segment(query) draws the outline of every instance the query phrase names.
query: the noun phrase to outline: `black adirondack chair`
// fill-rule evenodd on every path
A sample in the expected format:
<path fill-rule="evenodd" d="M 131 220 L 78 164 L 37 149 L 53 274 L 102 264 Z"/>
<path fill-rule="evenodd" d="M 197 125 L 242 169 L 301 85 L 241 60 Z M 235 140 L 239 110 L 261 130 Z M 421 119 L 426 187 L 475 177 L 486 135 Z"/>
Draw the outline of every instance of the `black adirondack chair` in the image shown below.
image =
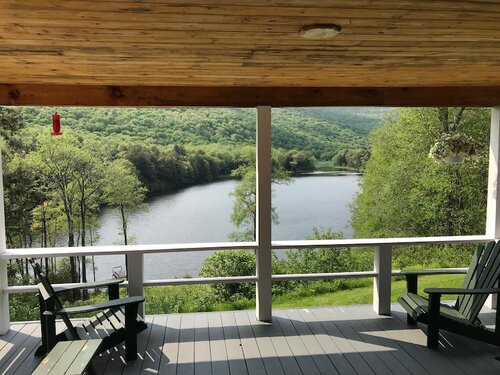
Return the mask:
<path fill-rule="evenodd" d="M 125 341 L 125 353 L 126 361 L 136 360 L 137 356 L 137 334 L 148 327 L 138 313 L 138 308 L 145 298 L 140 296 L 119 299 L 119 285 L 124 279 L 115 279 L 85 284 L 80 286 L 70 287 L 55 291 L 39 264 L 30 259 L 36 276 L 40 282 L 38 285 L 41 317 L 42 344 L 35 355 L 47 354 L 59 341 L 76 340 L 103 339 L 100 348 L 101 353 Z M 109 301 L 93 305 L 68 308 L 63 307 L 57 294 L 78 289 L 92 289 L 108 287 Z M 84 314 L 92 312 L 100 312 L 88 320 L 81 320 L 73 324 L 69 317 L 73 315 Z M 56 317 L 61 317 L 68 329 L 56 336 L 55 323 Z"/>
<path fill-rule="evenodd" d="M 409 324 L 423 323 L 428 325 L 427 338 L 427 347 L 438 349 L 439 331 L 441 329 L 495 345 L 500 346 L 500 295 L 498 299 L 495 330 L 487 329 L 477 317 L 489 294 L 500 294 L 500 288 L 494 287 L 500 276 L 500 241 L 496 243 L 492 241 L 484 245 L 479 245 L 474 255 L 464 280 L 462 288 L 428 288 L 423 291 L 429 295 L 428 299 L 417 294 L 417 279 L 418 271 L 406 275 L 407 279 L 408 292 L 397 300 L 408 313 L 407 319 Z M 459 295 L 454 306 L 441 304 L 441 295 Z"/>

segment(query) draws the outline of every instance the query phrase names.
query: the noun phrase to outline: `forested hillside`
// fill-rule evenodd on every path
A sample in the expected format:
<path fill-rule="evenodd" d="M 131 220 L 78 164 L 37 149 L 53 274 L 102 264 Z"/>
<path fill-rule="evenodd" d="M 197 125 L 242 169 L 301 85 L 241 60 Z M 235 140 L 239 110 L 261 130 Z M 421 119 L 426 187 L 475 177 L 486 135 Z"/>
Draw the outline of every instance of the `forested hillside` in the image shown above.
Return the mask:
<path fill-rule="evenodd" d="M 118 137 L 161 145 L 196 145 L 217 144 L 234 145 L 255 144 L 255 109 L 233 109 L 213 108 L 185 109 L 75 108 L 27 107 L 22 110 L 26 126 L 45 125 L 50 126 L 52 113 L 57 110 L 61 113 L 63 128 L 88 131 L 98 135 Z M 333 109 L 307 108 L 309 109 L 273 109 L 273 146 L 287 150 L 311 151 L 317 159 L 329 160 L 341 150 L 366 146 L 368 132 L 378 125 L 382 116 L 387 110 L 368 111 L 364 109 L 341 108 Z"/>

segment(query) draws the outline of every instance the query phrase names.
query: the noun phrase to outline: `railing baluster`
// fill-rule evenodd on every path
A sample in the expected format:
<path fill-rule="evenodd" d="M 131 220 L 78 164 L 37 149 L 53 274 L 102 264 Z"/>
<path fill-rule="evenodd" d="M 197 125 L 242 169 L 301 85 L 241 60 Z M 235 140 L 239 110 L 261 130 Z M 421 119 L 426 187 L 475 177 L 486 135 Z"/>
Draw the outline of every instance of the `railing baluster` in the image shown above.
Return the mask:
<path fill-rule="evenodd" d="M 490 139 L 489 158 L 488 192 L 487 201 L 486 234 L 496 239 L 500 239 L 500 192 L 498 189 L 498 182 L 500 163 L 500 107 L 496 108 L 492 108 L 491 113 Z M 484 305 L 494 310 L 497 305 L 497 295 L 490 295 Z"/>
<path fill-rule="evenodd" d="M 129 296 L 144 296 L 144 256 L 141 252 L 127 255 L 128 261 L 128 276 L 127 274 L 128 282 L 128 292 Z M 139 314 L 144 318 L 145 314 L 145 310 L 144 303 L 141 303 L 139 307 Z"/>
<path fill-rule="evenodd" d="M 373 301 L 373 310 L 380 315 L 390 315 L 391 311 L 391 286 L 392 264 L 392 245 L 382 245 L 375 248 L 374 265 L 374 271 L 379 275 L 374 278 Z"/>
<path fill-rule="evenodd" d="M 258 320 L 270 322 L 272 318 L 272 260 L 271 227 L 272 223 L 271 216 L 271 168 L 272 164 L 271 153 L 271 107 L 257 107 L 257 140 L 256 161 L 257 167 L 256 180 L 257 188 L 256 205 L 257 209 L 256 238 L 258 245 L 256 272 L 258 280 L 256 294 L 256 314 Z"/>
<path fill-rule="evenodd" d="M 8 294 L 3 290 L 8 287 L 7 266 L 7 260 L 3 259 L 0 259 L 0 335 L 3 335 L 9 331 L 10 327 L 9 303 Z M 1 150 L 0 153 L 0 255 L 5 252 L 6 246 L 5 225 L 4 202 L 3 175 L 3 168 Z"/>

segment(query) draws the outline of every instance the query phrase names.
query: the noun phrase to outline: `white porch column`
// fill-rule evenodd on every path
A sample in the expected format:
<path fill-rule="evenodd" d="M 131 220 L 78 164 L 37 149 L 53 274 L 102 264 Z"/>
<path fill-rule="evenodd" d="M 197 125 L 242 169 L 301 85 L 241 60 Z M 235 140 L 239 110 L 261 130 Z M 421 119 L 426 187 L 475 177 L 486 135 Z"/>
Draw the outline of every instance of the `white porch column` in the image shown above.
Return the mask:
<path fill-rule="evenodd" d="M 498 179 L 500 164 L 500 107 L 496 107 L 491 110 L 490 144 L 489 155 L 488 195 L 487 202 L 486 235 L 496 239 L 500 239 L 500 193 L 498 189 Z M 485 304 L 489 308 L 496 308 L 497 295 L 490 295 Z"/>
<path fill-rule="evenodd" d="M 272 268 L 271 229 L 272 222 L 271 219 L 271 169 L 272 165 L 271 150 L 271 107 L 257 107 L 256 167 L 256 214 L 257 218 L 256 223 L 256 240 L 258 245 L 256 271 L 257 280 L 256 297 L 256 316 L 259 321 L 271 322 L 272 318 L 272 280 L 271 282 Z"/>
<path fill-rule="evenodd" d="M 376 247 L 374 261 L 374 271 L 379 274 L 374 278 L 373 301 L 373 308 L 376 313 L 380 315 L 391 315 L 391 285 L 392 263 L 392 245 L 382 245 Z"/>
<path fill-rule="evenodd" d="M 7 261 L 0 259 L 0 335 L 3 335 L 9 331 L 10 327 L 9 303 L 8 294 L 2 290 L 8 286 L 7 271 Z M 4 252 L 6 248 L 5 222 L 4 207 L 3 173 L 2 156 L 0 150 L 0 255 Z"/>
<path fill-rule="evenodd" d="M 141 252 L 140 254 L 127 254 L 128 272 L 127 276 L 128 280 L 128 292 L 129 296 L 144 296 L 144 256 Z M 145 310 L 144 303 L 139 304 L 139 315 L 144 318 L 145 314 Z"/>

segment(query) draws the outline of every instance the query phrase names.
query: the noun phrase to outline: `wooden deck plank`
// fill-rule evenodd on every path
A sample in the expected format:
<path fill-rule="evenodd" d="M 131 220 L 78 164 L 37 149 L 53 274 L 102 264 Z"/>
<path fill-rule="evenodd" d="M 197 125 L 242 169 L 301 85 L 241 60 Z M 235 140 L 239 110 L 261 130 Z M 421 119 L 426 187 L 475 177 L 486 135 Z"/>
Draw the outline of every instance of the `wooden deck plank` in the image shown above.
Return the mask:
<path fill-rule="evenodd" d="M 115 375 L 120 374 L 220 374 L 297 375 L 326 373 L 347 375 L 366 374 L 398 374 L 409 373 L 415 375 L 473 374 L 491 375 L 500 373 L 500 363 L 493 358 L 500 353 L 499 348 L 443 331 L 443 345 L 438 351 L 426 349 L 426 336 L 420 327 L 407 326 L 405 315 L 399 306 L 393 304 L 393 316 L 379 316 L 372 311 L 371 306 L 358 306 L 283 310 L 274 309 L 273 325 L 259 322 L 255 319 L 255 311 L 223 312 L 148 316 L 148 329 L 138 336 L 138 361 L 125 365 L 123 344 L 98 357 L 93 362 L 97 374 Z M 40 342 L 40 327 L 38 323 L 14 324 L 9 334 L 0 337 L 0 374 L 30 374 L 41 360 L 33 356 Z M 494 314 L 489 310 L 484 310 L 481 317 L 486 324 L 493 324 Z M 61 330 L 62 324 L 57 321 L 57 330 Z"/>
<path fill-rule="evenodd" d="M 294 310 L 286 310 L 287 315 L 300 337 L 319 370 L 323 374 L 340 374 L 333 364 L 330 360 L 321 346 L 304 321 L 298 309 Z"/>
<path fill-rule="evenodd" d="M 160 374 L 175 374 L 177 370 L 177 364 L 179 348 L 180 328 L 181 320 L 181 316 L 176 314 L 167 316 L 166 329 L 164 343 L 162 347 L 162 355 L 160 363 Z"/>
<path fill-rule="evenodd" d="M 19 331 L 26 325 L 23 323 L 21 324 L 12 324 L 9 331 L 4 335 L 0 337 L 0 350 L 2 350 L 4 346 L 8 344 L 9 342 L 15 335 L 19 333 Z"/>
<path fill-rule="evenodd" d="M 488 349 L 489 345 L 441 330 L 440 335 L 440 344 L 439 352 L 443 354 L 446 358 L 452 360 L 454 364 L 458 365 L 460 369 L 468 373 L 500 373 L 500 367 L 497 361 L 493 360 L 493 354 L 490 361 L 486 359 L 485 353 L 489 353 Z M 404 324 L 405 323 L 406 313 L 400 306 L 393 308 L 393 316 Z M 478 348 L 482 349 L 478 352 Z"/>
<path fill-rule="evenodd" d="M 13 374 L 19 369 L 33 352 L 40 346 L 41 342 L 41 334 L 38 324 L 36 328 L 32 333 L 21 345 L 17 346 L 17 349 L 5 364 L 0 368 L 0 372 L 2 375 Z"/>
<path fill-rule="evenodd" d="M 343 307 L 347 313 L 351 318 L 348 323 L 365 343 L 376 345 L 383 349 L 376 352 L 377 357 L 395 374 L 412 374 L 409 368 L 405 366 L 403 361 L 400 361 L 394 352 L 396 352 L 398 348 L 393 343 L 385 341 L 381 338 L 374 335 L 365 334 L 366 326 L 362 321 L 370 321 L 372 317 L 375 318 L 375 313 L 367 312 L 360 313 L 360 309 L 351 309 L 351 306 Z"/>
<path fill-rule="evenodd" d="M 342 313 L 344 319 L 337 319 L 333 322 L 347 339 L 349 339 L 356 351 L 364 358 L 366 362 L 375 373 L 380 373 L 391 374 L 392 372 L 388 366 L 376 355 L 381 350 L 385 350 L 385 348 L 380 346 L 371 344 L 364 342 L 360 335 L 350 326 L 349 322 L 351 318 L 342 307 L 335 307 L 331 309 Z"/>
<path fill-rule="evenodd" d="M 27 345 L 35 345 L 39 342 L 40 332 L 40 324 L 27 324 L 21 328 L 16 335 L 11 338 L 9 342 L 0 351 L 0 374 L 3 374 L 8 369 L 12 369 L 13 373 L 22 363 L 17 357 L 22 356 L 22 352 L 27 350 Z M 33 343 L 32 337 L 35 337 L 35 342 Z"/>
<path fill-rule="evenodd" d="M 242 311 L 234 313 L 235 319 L 239 334 L 247 368 L 250 375 L 256 374 L 265 374 L 266 372 L 263 360 L 262 360 L 260 351 L 252 329 L 246 312 Z"/>
<path fill-rule="evenodd" d="M 270 339 L 282 366 L 286 374 L 290 374 L 297 375 L 303 374 L 300 368 L 299 364 L 294 356 L 292 351 L 285 337 L 284 336 L 278 323 L 276 323 L 273 317 L 273 325 L 266 325 L 265 327 Z M 254 311 L 248 313 L 256 315 Z"/>
<path fill-rule="evenodd" d="M 333 310 L 323 309 L 313 309 L 311 310 L 328 334 L 332 339 L 337 347 L 343 354 L 358 374 L 375 374 L 371 368 L 365 361 L 365 360 L 361 354 L 357 352 L 350 340 L 343 335 L 343 334 L 335 324 L 334 321 L 339 318 L 339 314 L 334 314 Z"/>
<path fill-rule="evenodd" d="M 411 374 L 418 375 L 430 374 L 423 366 L 407 353 L 404 349 L 398 342 L 391 339 L 387 333 L 377 324 L 380 319 L 392 319 L 389 317 L 377 316 L 373 311 L 367 313 L 363 311 L 362 315 L 358 314 L 361 310 L 356 310 L 355 315 L 360 325 L 358 329 L 361 329 L 371 336 L 378 338 L 377 342 L 380 344 L 387 345 L 393 349 L 392 354 L 408 369 Z"/>
<path fill-rule="evenodd" d="M 274 310 L 274 315 L 273 324 L 277 324 L 280 328 L 284 337 L 296 360 L 301 370 L 305 374 L 321 374 L 321 373 L 313 359 L 310 355 L 306 347 L 300 338 L 298 333 L 288 317 L 285 310 L 278 310 Z"/>
<path fill-rule="evenodd" d="M 162 353 L 161 349 L 163 345 L 165 335 L 166 327 L 167 316 L 155 316 L 150 324 L 151 324 L 151 332 L 147 348 L 144 354 L 144 358 L 141 369 L 141 374 L 157 374 L 159 371 L 160 364 L 162 357 Z"/>
<path fill-rule="evenodd" d="M 220 313 L 207 313 L 209 329 L 211 363 L 212 365 L 211 369 L 213 375 L 229 375 L 229 366 L 223 330 L 221 317 Z"/>
<path fill-rule="evenodd" d="M 192 375 L 194 372 L 194 363 L 195 355 L 194 350 L 195 328 L 195 314 L 182 314 L 181 318 L 180 335 L 178 359 L 177 370 L 176 375 L 182 375 L 186 374 Z"/>
<path fill-rule="evenodd" d="M 433 350 L 429 350 L 426 346 L 426 335 L 417 327 L 412 327 L 403 322 L 398 319 L 392 317 L 378 320 L 379 325 L 387 332 L 392 339 L 398 341 L 411 356 L 418 362 L 423 365 L 428 372 L 432 374 L 444 374 L 448 373 L 463 374 L 464 372 L 455 364 L 450 360 L 438 352 Z"/>
<path fill-rule="evenodd" d="M 257 321 L 254 311 L 246 311 L 247 321 L 251 328 L 265 368 L 268 374 L 278 375 L 281 374 L 285 375 L 282 365 L 270 338 L 267 329 L 271 324 Z"/>
<path fill-rule="evenodd" d="M 212 373 L 211 366 L 211 362 L 210 341 L 208 323 L 208 315 L 205 313 L 197 313 L 195 321 L 194 344 L 194 373 L 202 375 Z"/>
<path fill-rule="evenodd" d="M 233 312 L 224 312 L 220 314 L 222 322 L 229 365 L 231 375 L 248 374 L 242 347 L 235 319 Z"/>
<path fill-rule="evenodd" d="M 300 312 L 302 318 L 325 352 L 340 374 L 345 375 L 356 375 L 357 373 L 343 354 L 336 345 L 334 340 L 327 333 L 323 326 L 317 321 L 316 317 L 310 309 L 301 309 Z"/>
<path fill-rule="evenodd" d="M 145 354 L 147 350 L 149 341 L 151 335 L 154 317 L 146 317 L 147 328 L 141 332 L 137 336 L 137 349 L 138 355 L 136 360 L 132 362 L 127 364 L 123 369 L 123 374 L 125 375 L 134 374 L 139 374 L 144 362 Z M 120 349 L 120 354 L 124 356 L 121 351 Z M 115 364 L 119 365 L 118 360 Z"/>

